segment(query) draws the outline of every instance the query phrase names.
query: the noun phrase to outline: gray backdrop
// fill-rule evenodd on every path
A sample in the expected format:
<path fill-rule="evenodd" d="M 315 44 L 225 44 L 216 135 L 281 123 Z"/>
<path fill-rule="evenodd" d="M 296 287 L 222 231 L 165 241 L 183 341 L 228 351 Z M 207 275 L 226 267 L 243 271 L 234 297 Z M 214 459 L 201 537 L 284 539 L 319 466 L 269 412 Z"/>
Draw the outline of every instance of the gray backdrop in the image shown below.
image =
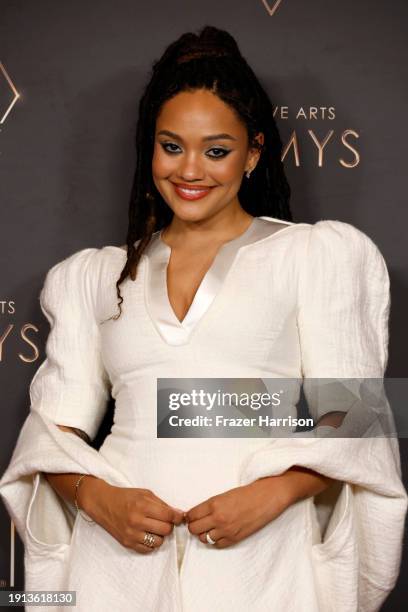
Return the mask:
<path fill-rule="evenodd" d="M 0 315 L 2 346 L 0 357 L 1 396 L 0 470 L 4 470 L 28 408 L 28 385 L 44 354 L 44 344 L 48 329 L 39 309 L 38 296 L 46 271 L 59 260 L 81 248 L 125 243 L 128 199 L 135 159 L 133 139 L 138 99 L 153 60 L 181 33 L 210 24 L 229 30 L 280 110 L 276 116 L 284 144 L 289 142 L 295 131 L 299 155 L 298 163 L 291 147 L 284 162 L 293 193 L 292 205 L 295 221 L 313 222 L 325 217 L 350 222 L 365 232 L 379 245 L 388 265 L 392 286 L 391 339 L 387 377 L 407 377 L 408 352 L 405 331 L 408 273 L 406 250 L 406 111 L 407 89 L 406 79 L 408 4 L 405 0 L 343 0 L 283 0 L 272 15 L 274 0 L 212 0 L 200 1 L 78 0 L 0 0 L 0 61 L 21 96 L 5 119 L 4 115 L 13 97 L 4 73 L 0 72 L 0 163 L 1 282 Z M 10 524 L 4 508 L 0 507 L 0 586 L 10 585 Z M 405 557 L 399 583 L 382 610 L 400 610 L 406 594 L 407 561 Z M 15 588 L 23 588 L 22 546 L 16 537 Z M 313 136 L 320 142 L 329 137 L 320 165 Z M 407 440 L 400 440 L 405 475 L 407 466 Z M 317 107 L 316 118 L 309 118 L 310 107 Z M 108 432 L 112 406 L 103 426 Z"/>

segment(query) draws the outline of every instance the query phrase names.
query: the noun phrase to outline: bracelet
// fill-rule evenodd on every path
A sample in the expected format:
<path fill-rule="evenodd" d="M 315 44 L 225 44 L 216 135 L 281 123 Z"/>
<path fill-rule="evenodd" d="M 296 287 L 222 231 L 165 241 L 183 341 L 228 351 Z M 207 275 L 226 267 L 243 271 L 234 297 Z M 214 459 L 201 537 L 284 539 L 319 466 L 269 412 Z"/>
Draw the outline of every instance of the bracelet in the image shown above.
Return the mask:
<path fill-rule="evenodd" d="M 75 488 L 75 495 L 74 500 L 77 511 L 82 517 L 85 520 L 90 523 L 95 523 L 95 521 L 88 519 L 82 514 L 81 510 L 78 505 L 77 496 L 78 488 L 81 481 L 87 474 L 82 474 L 76 483 Z"/>

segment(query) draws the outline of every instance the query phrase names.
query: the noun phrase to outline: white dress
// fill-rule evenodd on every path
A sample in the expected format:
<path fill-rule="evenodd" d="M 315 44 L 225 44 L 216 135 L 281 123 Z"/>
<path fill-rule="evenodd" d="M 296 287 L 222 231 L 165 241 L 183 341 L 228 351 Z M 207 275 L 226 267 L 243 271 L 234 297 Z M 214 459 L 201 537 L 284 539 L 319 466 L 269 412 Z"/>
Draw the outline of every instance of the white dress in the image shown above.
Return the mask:
<path fill-rule="evenodd" d="M 388 343 L 389 283 L 386 265 L 376 245 L 356 227 L 339 221 L 296 224 L 259 216 L 241 236 L 223 245 L 205 276 L 182 323 L 173 312 L 167 295 L 166 270 L 171 251 L 157 231 L 140 261 L 136 280 L 127 279 L 121 286 L 122 314 L 118 320 L 105 320 L 118 312 L 115 283 L 127 258 L 124 249 L 114 246 L 82 249 L 55 265 L 48 272 L 41 295 L 41 306 L 52 327 L 46 345 L 47 357 L 35 374 L 30 387 L 31 409 L 10 463 L 0 482 L 0 492 L 26 546 L 26 588 L 76 590 L 78 612 L 144 611 L 155 612 L 264 612 L 268 610 L 302 612 L 373 612 L 379 609 L 398 578 L 407 496 L 401 481 L 398 441 L 372 437 L 367 439 L 156 438 L 156 378 L 331 378 L 382 378 L 386 367 Z M 171 505 L 186 510 L 209 497 L 264 476 L 280 474 L 293 465 L 303 465 L 344 483 L 323 529 L 312 498 L 300 500 L 259 531 L 234 546 L 221 549 L 202 543 L 182 524 L 152 553 L 144 556 L 122 546 L 102 528 L 71 514 L 38 471 L 93 473 L 116 485 L 148 488 Z M 55 423 L 81 428 L 94 439 L 104 415 L 110 392 L 115 400 L 114 424 L 98 453 L 74 435 L 58 430 Z M 325 412 L 311 401 L 308 409 L 317 420 Z"/>

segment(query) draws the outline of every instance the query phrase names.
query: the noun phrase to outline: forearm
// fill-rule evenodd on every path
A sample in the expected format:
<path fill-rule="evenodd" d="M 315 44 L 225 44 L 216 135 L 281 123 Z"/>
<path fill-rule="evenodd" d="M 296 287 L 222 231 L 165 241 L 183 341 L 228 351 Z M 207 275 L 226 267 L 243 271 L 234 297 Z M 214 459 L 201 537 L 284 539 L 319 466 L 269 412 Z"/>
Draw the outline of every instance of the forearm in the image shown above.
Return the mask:
<path fill-rule="evenodd" d="M 43 473 L 47 480 L 60 497 L 72 504 L 75 504 L 76 484 L 83 473 Z M 78 488 L 77 495 L 77 499 L 78 507 L 86 512 L 91 517 L 93 513 L 92 509 L 94 497 L 98 488 L 107 484 L 105 481 L 94 476 L 86 474 L 82 479 Z M 79 429 L 68 427 L 69 426 L 57 425 L 61 430 L 73 433 L 77 435 L 89 443 L 89 438 L 86 433 Z"/>
<path fill-rule="evenodd" d="M 82 473 L 44 473 L 45 477 L 59 496 L 74 505 L 75 499 L 76 484 Z M 91 475 L 85 475 L 78 488 L 77 499 L 78 507 L 87 513 L 92 512 L 92 503 L 91 490 L 94 490 L 97 481 L 101 481 L 101 479 Z"/>
<path fill-rule="evenodd" d="M 260 483 L 259 486 L 269 487 L 276 492 L 276 479 L 280 480 L 281 484 L 281 500 L 284 507 L 288 507 L 300 500 L 317 495 L 329 487 L 335 480 L 311 469 L 296 465 L 294 465 L 285 472 L 277 476 L 265 477 L 260 479 L 253 484 Z M 325 414 L 318 422 L 319 425 L 330 425 L 337 428 L 341 425 L 346 413 L 337 411 Z"/>
<path fill-rule="evenodd" d="M 286 489 L 286 503 L 288 507 L 300 500 L 317 495 L 329 487 L 334 481 L 334 480 L 315 471 L 304 467 L 295 465 L 290 468 L 282 475 L 284 479 L 284 485 Z"/>
<path fill-rule="evenodd" d="M 295 465 L 290 468 L 284 475 L 286 484 L 288 488 L 288 505 L 309 497 L 317 495 L 329 487 L 335 480 L 323 475 L 313 470 L 303 467 Z M 318 420 L 318 426 L 330 425 L 336 428 L 341 425 L 346 414 L 345 412 L 335 411 L 326 414 Z"/>

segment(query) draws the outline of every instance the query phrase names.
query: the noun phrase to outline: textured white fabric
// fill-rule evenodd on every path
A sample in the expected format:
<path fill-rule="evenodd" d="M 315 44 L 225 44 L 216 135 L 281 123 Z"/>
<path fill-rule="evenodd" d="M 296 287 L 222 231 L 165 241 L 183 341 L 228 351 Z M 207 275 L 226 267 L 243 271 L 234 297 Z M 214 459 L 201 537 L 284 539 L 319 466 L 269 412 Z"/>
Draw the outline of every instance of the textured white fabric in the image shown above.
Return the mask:
<path fill-rule="evenodd" d="M 271 223 L 271 219 L 267 217 L 255 217 L 245 232 L 236 238 L 223 244 L 218 251 L 217 255 L 202 281 L 187 312 L 182 321 L 178 320 L 170 304 L 167 292 L 167 268 L 171 254 L 171 249 L 162 239 L 162 231 L 155 233 L 151 242 L 145 252 L 148 257 L 148 274 L 146 284 L 146 298 L 153 321 L 159 333 L 168 344 L 177 345 L 187 343 L 192 332 L 221 290 L 227 275 L 235 261 L 237 253 L 245 246 L 267 237 L 271 237 L 274 233 L 284 230 L 293 225 L 289 222 Z"/>
<path fill-rule="evenodd" d="M 156 377 L 222 378 L 383 377 L 387 360 L 389 296 L 388 274 L 382 256 L 372 241 L 353 226 L 337 221 L 320 221 L 315 224 L 290 224 L 266 217 L 271 223 L 271 234 L 240 246 L 239 241 L 212 299 L 173 345 L 157 318 L 156 302 L 152 305 L 155 282 L 164 282 L 148 252 L 142 256 L 135 282 L 128 279 L 121 285 L 123 315 L 117 320 L 102 321 L 117 313 L 116 281 L 127 257 L 122 248 L 110 246 L 80 250 L 54 266 L 48 273 L 41 294 L 41 306 L 52 327 L 46 346 L 47 358 L 38 369 L 30 385 L 31 408 L 21 431 L 9 465 L 0 482 L 1 495 L 25 545 L 26 589 L 76 589 L 78 612 L 142 611 L 169 612 L 291 611 L 296 612 L 376 612 L 395 583 L 399 569 L 407 495 L 402 485 L 398 441 L 376 437 L 357 439 L 302 438 L 290 439 L 156 439 Z M 223 549 L 204 544 L 184 530 L 185 547 L 176 541 L 177 528 L 153 554 L 141 555 L 123 547 L 100 526 L 87 523 L 56 495 L 40 472 L 73 472 L 94 474 L 116 486 L 147 487 L 175 507 L 187 509 L 213 495 L 264 476 L 282 473 L 293 465 L 303 465 L 343 482 L 324 534 L 312 498 L 299 501 L 258 532 L 234 546 Z M 103 417 L 110 391 L 116 402 L 113 428 L 98 453 L 75 435 L 59 430 L 55 423 L 81 428 L 94 438 Z M 309 393 L 310 411 L 316 418 L 322 412 Z M 183 329 L 173 314 L 174 328 Z M 288 226 L 275 232 L 277 222 Z"/>
<path fill-rule="evenodd" d="M 175 531 L 177 550 L 177 556 L 178 568 L 180 571 L 181 566 L 184 556 L 187 539 L 188 535 L 187 528 L 186 524 L 183 524 L 175 526 Z"/>

